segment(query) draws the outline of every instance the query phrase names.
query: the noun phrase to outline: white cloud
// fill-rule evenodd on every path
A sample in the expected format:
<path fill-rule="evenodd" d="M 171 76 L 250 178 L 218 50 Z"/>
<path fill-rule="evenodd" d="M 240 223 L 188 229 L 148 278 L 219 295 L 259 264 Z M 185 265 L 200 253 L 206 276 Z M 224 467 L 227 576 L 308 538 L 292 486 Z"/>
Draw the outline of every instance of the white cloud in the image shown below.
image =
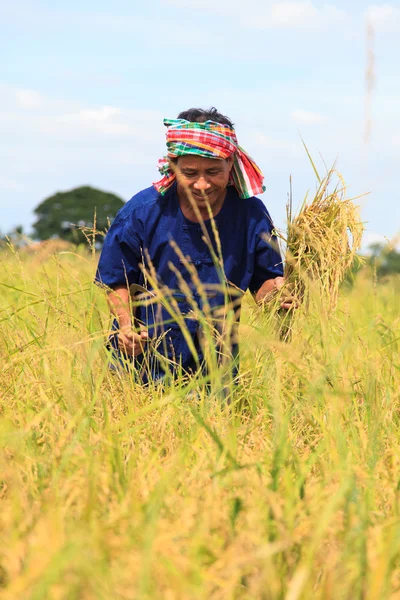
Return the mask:
<path fill-rule="evenodd" d="M 65 136 L 69 138 L 78 136 L 83 138 L 85 134 L 118 137 L 137 137 L 148 141 L 156 141 L 159 137 L 162 120 L 161 114 L 155 111 L 137 110 L 126 110 L 106 106 L 97 108 L 82 109 L 75 112 L 65 113 L 54 116 L 44 116 L 37 120 L 37 123 L 46 133 Z"/>
<path fill-rule="evenodd" d="M 17 105 L 23 108 L 35 108 L 39 107 L 42 103 L 42 96 L 37 92 L 32 90 L 22 89 L 15 89 L 15 94 Z"/>
<path fill-rule="evenodd" d="M 320 124 L 326 122 L 326 117 L 319 113 L 304 110 L 300 109 L 296 109 L 291 114 L 291 119 L 299 124 L 307 125 Z"/>
<path fill-rule="evenodd" d="M 239 17 L 241 23 L 248 27 L 259 29 L 313 29 L 343 21 L 347 16 L 345 11 L 329 4 L 325 4 L 319 7 L 310 0 L 304 0 L 296 2 L 279 1 L 275 2 L 260 0 L 249 0 L 245 2 L 241 0 L 220 0 L 216 2 L 212 0 L 163 0 L 164 3 L 182 8 L 193 9 L 225 15 L 233 15 L 236 21 Z"/>
<path fill-rule="evenodd" d="M 163 130 L 161 113 L 151 110 L 125 109 L 113 106 L 104 106 L 86 107 L 60 99 L 41 96 L 39 92 L 2 85 L 0 89 L 0 134 L 5 134 L 14 132 L 17 125 L 27 133 L 55 136 L 61 139 L 77 139 L 82 140 L 96 136 L 105 136 L 121 138 L 137 137 L 145 143 L 152 143 L 159 140 L 162 135 Z"/>
<path fill-rule="evenodd" d="M 400 32 L 400 7 L 397 7 L 390 4 L 384 4 L 382 5 L 371 5 L 367 10 L 367 21 L 379 32 Z"/>

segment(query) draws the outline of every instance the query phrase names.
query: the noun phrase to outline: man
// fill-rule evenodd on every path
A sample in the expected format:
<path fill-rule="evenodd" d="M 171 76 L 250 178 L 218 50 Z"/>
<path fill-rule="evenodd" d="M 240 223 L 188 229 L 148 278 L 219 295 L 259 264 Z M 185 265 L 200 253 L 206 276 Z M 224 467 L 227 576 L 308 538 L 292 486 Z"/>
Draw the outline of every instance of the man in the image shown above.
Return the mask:
<path fill-rule="evenodd" d="M 205 348 L 204 322 L 195 315 L 207 311 L 216 324 L 215 331 L 221 333 L 229 307 L 237 307 L 241 296 L 248 288 L 258 302 L 283 285 L 282 261 L 276 246 L 271 218 L 263 203 L 254 195 L 264 192 L 263 175 L 257 166 L 238 144 L 231 120 L 213 108 L 208 111 L 193 109 L 180 113 L 176 120 L 165 120 L 168 155 L 158 163 L 162 179 L 134 196 L 119 212 L 107 233 L 99 262 L 96 279 L 108 288 L 108 302 L 116 320 L 113 327 L 117 330 L 110 341 L 118 356 L 127 358 L 139 371 L 143 380 L 163 378 L 166 373 L 192 373 L 200 368 L 206 372 L 205 357 L 210 357 Z M 130 288 L 137 291 L 142 285 L 151 291 L 144 305 L 132 310 Z M 232 359 L 237 355 L 237 342 L 231 330 L 229 342 Z M 217 334 L 215 343 L 220 356 L 227 354 Z M 236 310 L 234 320 L 238 321 L 240 312 Z M 135 328 L 135 321 L 141 324 L 141 329 Z"/>

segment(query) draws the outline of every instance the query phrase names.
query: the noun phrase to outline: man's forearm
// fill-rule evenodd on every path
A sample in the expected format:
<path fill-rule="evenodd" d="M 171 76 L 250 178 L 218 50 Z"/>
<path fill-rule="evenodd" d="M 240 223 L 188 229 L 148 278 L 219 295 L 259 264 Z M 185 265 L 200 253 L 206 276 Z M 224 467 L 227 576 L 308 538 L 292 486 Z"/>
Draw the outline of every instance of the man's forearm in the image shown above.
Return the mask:
<path fill-rule="evenodd" d="M 118 340 L 118 345 L 121 351 L 127 356 L 134 357 L 142 353 L 144 345 L 148 340 L 148 335 L 147 331 L 141 328 L 140 333 L 134 331 L 133 327 L 134 311 L 130 303 L 130 294 L 128 289 L 124 286 L 119 286 L 108 293 L 108 301 L 111 312 L 116 316 L 119 325 Z"/>
<path fill-rule="evenodd" d="M 129 291 L 126 286 L 119 286 L 108 293 L 108 303 L 111 311 L 116 317 L 118 321 L 121 328 L 123 327 L 132 325 L 132 312 L 130 304 L 130 296 Z"/>

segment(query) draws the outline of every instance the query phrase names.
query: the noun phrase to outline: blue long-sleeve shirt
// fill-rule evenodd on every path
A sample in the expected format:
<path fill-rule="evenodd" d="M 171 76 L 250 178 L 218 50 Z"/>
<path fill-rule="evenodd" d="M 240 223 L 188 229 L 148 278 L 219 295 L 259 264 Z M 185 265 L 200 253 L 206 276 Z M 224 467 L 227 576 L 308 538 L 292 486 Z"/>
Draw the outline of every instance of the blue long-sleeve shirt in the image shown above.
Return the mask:
<path fill-rule="evenodd" d="M 195 267 L 201 283 L 213 291 L 209 296 L 209 303 L 214 311 L 226 303 L 226 295 L 217 289 L 221 282 L 221 273 L 215 265 L 209 248 L 204 241 L 200 224 L 189 221 L 181 212 L 175 184 L 162 196 L 152 186 L 136 194 L 119 212 L 107 233 L 101 254 L 96 275 L 96 281 L 112 288 L 123 285 L 139 284 L 150 288 L 140 264 L 148 267 L 147 256 L 155 269 L 159 284 L 164 285 L 177 294 L 179 308 L 183 315 L 190 312 L 190 304 L 185 300 L 177 274 L 171 267 L 171 263 L 193 290 L 193 297 L 199 306 L 201 298 L 185 265 L 171 243 L 172 240 Z M 235 188 L 229 185 L 223 206 L 214 220 L 218 231 L 226 281 L 238 290 L 256 292 L 265 281 L 283 274 L 282 260 L 273 234 L 273 226 L 269 213 L 260 199 L 253 197 L 245 200 L 240 199 Z M 179 363 L 185 371 L 194 370 L 196 362 L 180 327 L 163 308 L 157 310 L 153 307 L 138 307 L 135 317 L 148 327 L 150 336 L 165 335 L 157 350 L 169 359 Z M 185 318 L 185 323 L 190 333 L 201 362 L 203 358 L 198 333 L 199 324 L 195 319 Z M 205 223 L 213 248 L 218 249 L 210 221 Z M 163 328 L 162 322 L 169 322 Z"/>

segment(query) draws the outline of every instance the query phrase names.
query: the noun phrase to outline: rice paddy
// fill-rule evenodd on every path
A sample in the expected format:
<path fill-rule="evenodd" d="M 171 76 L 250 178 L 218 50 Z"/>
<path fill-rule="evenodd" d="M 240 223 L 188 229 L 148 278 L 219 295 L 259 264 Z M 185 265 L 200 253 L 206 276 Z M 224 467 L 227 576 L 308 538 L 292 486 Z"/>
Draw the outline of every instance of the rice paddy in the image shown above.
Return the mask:
<path fill-rule="evenodd" d="M 111 373 L 103 345 L 110 323 L 104 293 L 92 284 L 97 258 L 82 249 L 48 249 L 38 253 L 4 250 L 0 254 L 1 273 L 0 316 L 0 470 L 0 597 L 7 600 L 176 599 L 371 599 L 400 598 L 400 387 L 399 383 L 400 281 L 396 277 L 378 282 L 366 268 L 351 286 L 342 286 L 334 308 L 311 285 L 307 311 L 298 311 L 288 343 L 281 340 L 277 311 L 258 307 L 246 295 L 240 330 L 241 358 L 240 378 L 227 405 L 220 397 L 217 377 L 210 387 L 178 381 L 162 387 L 137 385 L 132 377 Z"/>

